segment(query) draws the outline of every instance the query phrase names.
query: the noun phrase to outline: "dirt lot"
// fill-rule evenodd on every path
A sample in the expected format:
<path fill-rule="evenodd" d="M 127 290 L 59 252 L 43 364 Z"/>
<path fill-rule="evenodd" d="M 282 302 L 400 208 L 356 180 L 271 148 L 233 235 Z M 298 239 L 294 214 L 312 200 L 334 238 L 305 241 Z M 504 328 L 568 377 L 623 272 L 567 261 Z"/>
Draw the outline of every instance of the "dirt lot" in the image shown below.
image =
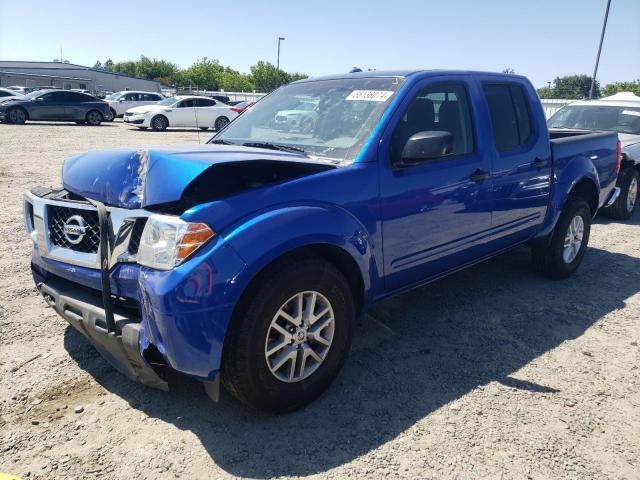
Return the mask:
<path fill-rule="evenodd" d="M 169 394 L 135 385 L 107 365 L 88 343 L 43 303 L 32 284 L 29 266 L 30 243 L 23 232 L 20 194 L 36 185 L 58 185 L 63 158 L 90 149 L 199 141 L 197 131 L 141 132 L 117 123 L 96 128 L 59 124 L 0 125 L 0 202 L 3 210 L 0 225 L 0 471 L 41 479 L 132 479 L 266 477 L 365 478 L 640 478 L 640 213 L 626 224 L 601 220 L 592 228 L 591 249 L 577 275 L 568 281 L 552 282 L 531 272 L 527 249 L 520 249 L 378 306 L 360 321 L 352 354 L 338 380 L 325 396 L 299 413 L 273 417 L 250 412 L 224 393 L 219 405 L 209 402 L 198 384 L 180 380 Z"/>

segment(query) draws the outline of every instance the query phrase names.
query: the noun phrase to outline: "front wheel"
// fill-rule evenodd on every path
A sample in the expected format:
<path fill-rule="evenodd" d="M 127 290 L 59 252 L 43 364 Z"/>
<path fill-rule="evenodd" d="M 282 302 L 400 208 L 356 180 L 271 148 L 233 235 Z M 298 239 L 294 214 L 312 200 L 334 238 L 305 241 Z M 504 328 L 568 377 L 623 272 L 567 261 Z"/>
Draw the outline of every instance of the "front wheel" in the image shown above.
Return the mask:
<path fill-rule="evenodd" d="M 98 126 L 102 123 L 103 119 L 103 117 L 101 113 L 95 110 L 90 110 L 86 115 L 85 120 L 86 124 L 90 125 L 91 126 Z"/>
<path fill-rule="evenodd" d="M 109 118 L 105 118 L 105 121 L 112 122 L 116 120 L 114 119 L 118 116 L 117 115 L 116 111 L 112 108 L 110 108 L 110 114 Z"/>
<path fill-rule="evenodd" d="M 351 288 L 343 275 L 330 263 L 317 259 L 304 259 L 297 262 L 282 263 L 261 276 L 252 287 L 233 318 L 225 342 L 222 369 L 222 378 L 225 385 L 238 399 L 261 410 L 273 412 L 291 411 L 312 401 L 326 389 L 338 373 L 349 350 L 355 311 Z"/>
<path fill-rule="evenodd" d="M 7 113 L 7 117 L 8 123 L 15 124 L 24 124 L 27 119 L 27 115 L 25 110 L 21 108 L 13 108 Z"/>
<path fill-rule="evenodd" d="M 550 242 L 545 246 L 535 247 L 532 251 L 532 260 L 535 267 L 543 274 L 554 279 L 563 279 L 572 275 L 578 268 L 585 254 L 589 240 L 592 215 L 588 203 L 582 198 L 570 196 L 567 200 L 566 204 L 554 230 Z"/>
<path fill-rule="evenodd" d="M 168 119 L 162 115 L 158 115 L 154 117 L 153 117 L 150 123 L 151 127 L 154 131 L 162 131 L 166 130 L 169 124 Z"/>
<path fill-rule="evenodd" d="M 609 207 L 605 209 L 605 213 L 612 218 L 620 220 L 627 220 L 632 216 L 637 204 L 639 176 L 637 169 L 631 167 L 623 169 L 619 174 L 619 178 L 617 183 L 621 191 L 617 200 Z"/>

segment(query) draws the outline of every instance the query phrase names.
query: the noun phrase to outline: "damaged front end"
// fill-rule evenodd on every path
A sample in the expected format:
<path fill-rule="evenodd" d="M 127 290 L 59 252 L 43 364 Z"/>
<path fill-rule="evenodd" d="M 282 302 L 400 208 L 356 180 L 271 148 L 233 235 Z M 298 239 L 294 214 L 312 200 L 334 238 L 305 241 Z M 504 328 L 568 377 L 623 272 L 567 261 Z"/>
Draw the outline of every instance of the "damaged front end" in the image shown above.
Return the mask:
<path fill-rule="evenodd" d="M 224 336 L 238 295 L 237 280 L 247 265 L 223 239 L 216 235 L 184 262 L 165 269 L 149 267 L 138 255 L 146 225 L 159 216 L 171 214 L 177 219 L 189 208 L 241 192 L 328 170 L 335 166 L 310 161 L 288 153 L 210 145 L 196 147 L 147 150 L 123 150 L 85 154 L 66 161 L 63 170 L 63 189 L 37 188 L 24 195 L 25 224 L 33 242 L 32 269 L 37 286 L 49 305 L 87 338 L 113 366 L 133 380 L 154 388 L 167 389 L 166 372 L 174 370 L 202 381 L 211 397 L 217 397 Z"/>

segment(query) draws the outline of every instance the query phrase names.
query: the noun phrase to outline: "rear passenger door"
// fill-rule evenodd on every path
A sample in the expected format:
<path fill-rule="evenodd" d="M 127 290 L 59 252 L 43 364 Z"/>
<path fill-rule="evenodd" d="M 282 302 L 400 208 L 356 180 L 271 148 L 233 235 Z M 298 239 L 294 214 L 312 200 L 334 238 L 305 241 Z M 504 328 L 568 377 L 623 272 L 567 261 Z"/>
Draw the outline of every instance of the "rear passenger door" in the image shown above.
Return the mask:
<path fill-rule="evenodd" d="M 196 119 L 199 127 L 213 127 L 215 120 L 217 117 L 219 109 L 215 100 L 204 98 L 194 99 L 196 110 Z"/>
<path fill-rule="evenodd" d="M 385 284 L 387 291 L 393 291 L 427 280 L 483 256 L 487 231 L 491 228 L 491 209 L 490 186 L 491 159 L 477 140 L 476 131 L 485 133 L 470 100 L 468 77 L 462 75 L 459 81 L 451 81 L 449 75 L 445 81 L 432 80 L 419 83 L 405 100 L 390 122 L 380 144 L 381 194 L 380 204 L 384 250 Z M 401 166 L 398 162 L 402 149 L 411 136 L 424 131 L 447 131 L 453 135 L 452 149 L 444 155 L 410 166 Z"/>
<path fill-rule="evenodd" d="M 88 95 L 76 92 L 65 92 L 63 103 L 65 107 L 65 117 L 70 120 L 80 121 L 84 121 L 89 109 L 86 102 L 91 102 L 95 100 Z"/>
<path fill-rule="evenodd" d="M 537 116 L 532 109 L 538 101 L 532 88 L 523 82 L 508 82 L 485 79 L 481 81 L 481 88 L 488 112 L 495 151 L 493 164 L 492 181 L 493 212 L 492 219 L 493 229 L 500 232 L 495 241 L 505 247 L 512 243 L 528 238 L 544 220 L 550 195 L 551 175 L 551 163 L 549 142 L 547 136 L 536 122 L 542 116 L 539 111 Z"/>

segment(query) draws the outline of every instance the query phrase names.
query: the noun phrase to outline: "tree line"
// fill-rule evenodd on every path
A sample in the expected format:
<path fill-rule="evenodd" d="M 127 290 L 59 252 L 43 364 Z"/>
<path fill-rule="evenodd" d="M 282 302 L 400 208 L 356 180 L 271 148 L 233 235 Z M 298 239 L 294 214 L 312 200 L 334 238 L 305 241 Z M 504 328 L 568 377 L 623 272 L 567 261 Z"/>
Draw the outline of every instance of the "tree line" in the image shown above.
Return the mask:
<path fill-rule="evenodd" d="M 109 58 L 105 62 L 97 61 L 93 67 L 105 71 L 124 74 L 139 78 L 158 81 L 165 85 L 179 88 L 192 87 L 196 89 L 233 91 L 242 92 L 269 92 L 281 85 L 309 77 L 305 74 L 296 72 L 287 72 L 278 68 L 269 62 L 259 61 L 250 67 L 250 73 L 242 73 L 228 66 L 221 65 L 218 60 L 203 57 L 188 68 L 182 69 L 174 63 L 160 59 L 153 59 L 141 55 L 138 61 L 131 61 L 115 62 Z"/>

